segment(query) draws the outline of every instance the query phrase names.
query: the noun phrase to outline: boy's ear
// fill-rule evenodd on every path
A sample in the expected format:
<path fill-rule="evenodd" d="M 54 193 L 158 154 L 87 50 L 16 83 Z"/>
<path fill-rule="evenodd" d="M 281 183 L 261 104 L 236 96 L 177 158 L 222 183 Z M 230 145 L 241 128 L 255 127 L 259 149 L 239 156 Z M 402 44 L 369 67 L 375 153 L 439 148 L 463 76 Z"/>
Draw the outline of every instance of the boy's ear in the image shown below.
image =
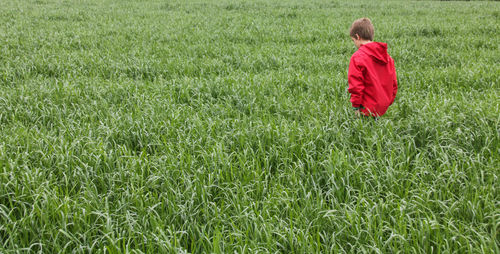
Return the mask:
<path fill-rule="evenodd" d="M 355 34 L 357 40 L 360 40 L 360 36 L 357 34 Z"/>

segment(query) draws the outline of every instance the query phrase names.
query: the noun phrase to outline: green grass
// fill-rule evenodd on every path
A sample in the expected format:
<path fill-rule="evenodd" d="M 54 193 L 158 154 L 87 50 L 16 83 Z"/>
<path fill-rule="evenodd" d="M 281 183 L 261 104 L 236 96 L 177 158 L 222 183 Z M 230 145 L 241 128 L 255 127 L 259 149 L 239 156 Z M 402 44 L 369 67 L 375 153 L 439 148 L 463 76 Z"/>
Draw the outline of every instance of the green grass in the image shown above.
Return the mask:
<path fill-rule="evenodd" d="M 499 139 L 500 27 L 498 2 L 322 1 L 111 1 L 1 0 L 0 17 L 0 253 L 160 253 L 164 252 L 267 253 L 363 252 L 376 253 L 500 253 L 500 148 Z M 386 115 L 376 122 L 355 118 L 350 108 L 346 77 L 349 58 L 356 49 L 347 34 L 351 22 L 362 16 L 371 17 L 376 29 L 375 40 L 386 42 L 396 63 L 400 85 L 398 96 Z"/>

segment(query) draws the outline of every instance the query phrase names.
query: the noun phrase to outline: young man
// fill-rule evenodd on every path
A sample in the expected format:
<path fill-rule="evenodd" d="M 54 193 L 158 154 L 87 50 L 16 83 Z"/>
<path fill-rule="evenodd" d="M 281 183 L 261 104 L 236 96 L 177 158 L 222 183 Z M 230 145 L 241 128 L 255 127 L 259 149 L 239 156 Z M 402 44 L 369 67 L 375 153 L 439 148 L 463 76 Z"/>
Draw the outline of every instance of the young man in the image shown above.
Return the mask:
<path fill-rule="evenodd" d="M 379 117 L 386 113 L 387 109 L 394 101 L 398 89 L 396 72 L 395 70 L 394 61 L 387 52 L 387 44 L 379 42 L 373 42 L 374 28 L 371 22 L 368 18 L 362 18 L 353 22 L 350 31 L 350 36 L 358 50 L 351 57 L 348 73 L 348 82 L 349 86 L 348 90 L 351 96 L 350 102 L 357 113 L 367 116 Z"/>

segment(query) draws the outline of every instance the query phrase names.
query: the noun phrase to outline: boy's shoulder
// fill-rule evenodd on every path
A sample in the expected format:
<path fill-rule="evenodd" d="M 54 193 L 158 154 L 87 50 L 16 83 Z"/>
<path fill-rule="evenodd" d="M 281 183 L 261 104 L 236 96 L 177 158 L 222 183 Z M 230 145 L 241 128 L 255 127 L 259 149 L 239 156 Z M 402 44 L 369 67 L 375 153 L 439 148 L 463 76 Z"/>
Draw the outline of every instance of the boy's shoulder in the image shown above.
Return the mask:
<path fill-rule="evenodd" d="M 358 49 L 357 51 L 353 53 L 351 57 L 351 61 L 357 62 L 358 63 L 366 61 L 366 57 L 368 57 L 368 55 L 364 52 L 362 50 Z"/>
<path fill-rule="evenodd" d="M 357 49 L 359 50 L 355 50 L 357 51 L 353 53 L 351 57 L 352 58 L 360 57 L 361 55 L 366 54 L 361 51 L 363 50 Z"/>

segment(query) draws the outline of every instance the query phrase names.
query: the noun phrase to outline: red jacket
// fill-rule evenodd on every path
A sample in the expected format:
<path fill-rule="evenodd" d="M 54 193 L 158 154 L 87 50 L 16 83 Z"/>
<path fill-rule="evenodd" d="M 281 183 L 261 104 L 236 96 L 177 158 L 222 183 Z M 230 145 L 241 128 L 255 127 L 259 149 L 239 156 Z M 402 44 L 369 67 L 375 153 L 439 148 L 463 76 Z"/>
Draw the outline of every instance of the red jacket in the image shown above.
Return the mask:
<path fill-rule="evenodd" d="M 348 73 L 348 80 L 349 86 L 348 90 L 351 95 L 351 102 L 353 107 L 362 107 L 361 112 L 366 115 L 381 116 L 386 112 L 388 107 L 393 103 L 398 89 L 396 72 L 395 70 L 394 61 L 387 52 L 387 44 L 378 42 L 373 42 L 362 45 L 352 56 L 350 62 Z"/>

